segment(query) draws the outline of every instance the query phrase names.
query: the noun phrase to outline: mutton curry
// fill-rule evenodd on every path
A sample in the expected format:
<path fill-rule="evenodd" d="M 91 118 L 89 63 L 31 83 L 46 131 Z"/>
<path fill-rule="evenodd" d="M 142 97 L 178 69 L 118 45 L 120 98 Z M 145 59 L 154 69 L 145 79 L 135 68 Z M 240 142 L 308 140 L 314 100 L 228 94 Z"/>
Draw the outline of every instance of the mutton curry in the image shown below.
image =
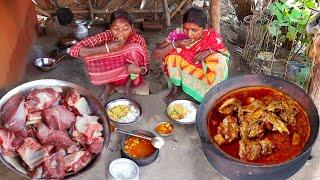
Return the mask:
<path fill-rule="evenodd" d="M 309 137 L 310 131 L 310 124 L 306 113 L 300 105 L 291 98 L 287 96 L 280 91 L 269 87 L 247 87 L 232 91 L 221 98 L 218 102 L 214 104 L 212 111 L 209 115 L 208 124 L 209 131 L 213 142 L 217 144 L 224 152 L 242 161 L 261 164 L 278 164 L 290 160 L 301 153 Z"/>

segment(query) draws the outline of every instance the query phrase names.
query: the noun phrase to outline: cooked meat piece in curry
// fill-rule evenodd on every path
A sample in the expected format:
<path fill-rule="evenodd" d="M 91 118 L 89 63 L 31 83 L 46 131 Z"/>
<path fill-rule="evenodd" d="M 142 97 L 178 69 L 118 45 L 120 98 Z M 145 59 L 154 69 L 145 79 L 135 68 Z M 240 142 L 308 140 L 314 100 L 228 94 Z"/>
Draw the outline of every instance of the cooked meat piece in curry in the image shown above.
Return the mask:
<path fill-rule="evenodd" d="M 290 133 L 284 122 L 280 120 L 281 119 L 277 117 L 276 114 L 269 112 L 265 112 L 263 115 L 263 121 L 265 121 L 271 123 L 273 126 L 273 130 L 275 131 L 279 131 L 280 133 L 287 134 L 287 135 L 290 134 Z"/>
<path fill-rule="evenodd" d="M 279 114 L 282 120 L 292 125 L 294 125 L 296 121 L 296 118 L 295 118 L 298 113 L 298 106 L 295 102 L 289 101 L 274 101 L 267 105 L 266 110 L 274 113 Z"/>
<path fill-rule="evenodd" d="M 241 106 L 241 102 L 237 99 L 235 98 L 231 98 L 227 100 L 220 106 L 219 111 L 221 113 L 227 115 L 234 113 L 232 112 L 239 110 L 237 109 Z"/>
<path fill-rule="evenodd" d="M 263 155 L 271 154 L 272 153 L 272 149 L 275 148 L 275 147 L 272 142 L 271 140 L 270 142 L 270 140 L 266 138 L 267 139 L 261 140 L 259 142 L 262 148 L 261 153 Z"/>
<path fill-rule="evenodd" d="M 239 137 L 239 127 L 237 118 L 234 117 L 230 115 L 226 117 L 225 117 L 218 127 L 218 133 L 222 135 L 226 141 L 227 142 L 231 142 Z"/>
<path fill-rule="evenodd" d="M 241 160 L 247 160 L 251 161 L 256 159 L 260 157 L 261 153 L 261 146 L 258 142 L 247 139 L 241 139 L 239 142 L 239 155 Z"/>
<path fill-rule="evenodd" d="M 262 123 L 263 123 L 262 121 L 258 121 L 251 123 L 250 123 L 246 121 L 241 121 L 240 124 L 240 132 L 241 138 L 252 138 L 261 137 L 264 133 L 264 128 Z"/>
<path fill-rule="evenodd" d="M 267 139 L 256 141 L 251 140 L 247 139 L 243 139 L 239 141 L 240 150 L 239 151 L 239 155 L 241 160 L 247 160 L 251 161 L 256 159 L 263 155 L 267 155 L 272 153 L 272 149 L 275 147 L 272 142 L 268 139 Z"/>

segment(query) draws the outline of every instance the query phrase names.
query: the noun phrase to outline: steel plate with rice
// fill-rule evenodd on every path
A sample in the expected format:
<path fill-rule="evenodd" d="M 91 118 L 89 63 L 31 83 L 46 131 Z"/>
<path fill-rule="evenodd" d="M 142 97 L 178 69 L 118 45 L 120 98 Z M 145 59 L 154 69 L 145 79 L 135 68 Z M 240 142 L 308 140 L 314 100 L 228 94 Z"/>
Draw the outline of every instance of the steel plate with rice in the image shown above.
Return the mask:
<path fill-rule="evenodd" d="M 196 119 L 196 114 L 198 109 L 198 105 L 193 102 L 186 100 L 175 100 L 170 103 L 167 108 L 167 114 L 170 119 L 178 123 L 183 124 L 190 124 L 195 123 Z"/>
<path fill-rule="evenodd" d="M 142 118 L 142 110 L 141 105 L 136 102 L 132 100 L 126 99 L 115 99 L 117 100 L 110 101 L 105 107 L 108 118 L 112 121 L 117 124 L 130 124 L 134 123 L 138 121 Z"/>

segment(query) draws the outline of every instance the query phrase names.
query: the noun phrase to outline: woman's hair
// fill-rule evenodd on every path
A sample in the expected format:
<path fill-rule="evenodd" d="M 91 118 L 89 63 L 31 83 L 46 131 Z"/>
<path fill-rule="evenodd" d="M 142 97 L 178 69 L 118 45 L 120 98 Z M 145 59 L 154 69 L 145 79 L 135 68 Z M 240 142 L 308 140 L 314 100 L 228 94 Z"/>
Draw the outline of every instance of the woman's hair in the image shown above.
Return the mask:
<path fill-rule="evenodd" d="M 110 24 L 112 24 L 115 20 L 120 19 L 125 19 L 131 26 L 133 23 L 133 19 L 131 15 L 126 11 L 122 9 L 118 9 L 112 13 L 110 19 Z"/>
<path fill-rule="evenodd" d="M 203 10 L 197 7 L 192 7 L 188 9 L 183 16 L 183 23 L 192 23 L 196 24 L 201 27 L 204 28 L 206 27 L 207 23 L 207 16 Z"/>

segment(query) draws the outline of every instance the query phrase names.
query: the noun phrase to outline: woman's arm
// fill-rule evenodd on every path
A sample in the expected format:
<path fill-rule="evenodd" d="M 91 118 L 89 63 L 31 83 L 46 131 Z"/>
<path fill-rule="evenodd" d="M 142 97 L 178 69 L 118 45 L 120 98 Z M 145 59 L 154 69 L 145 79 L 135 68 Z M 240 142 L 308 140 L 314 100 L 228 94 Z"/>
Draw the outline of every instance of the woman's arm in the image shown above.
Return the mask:
<path fill-rule="evenodd" d="M 116 41 L 112 42 L 109 42 L 101 46 L 93 47 L 85 48 L 87 47 L 82 47 L 79 52 L 79 56 L 82 57 L 83 57 L 96 54 L 107 53 L 114 52 L 120 49 L 124 44 L 124 42 L 120 41 Z"/>
<path fill-rule="evenodd" d="M 87 38 L 83 40 L 71 47 L 69 54 L 74 57 L 82 57 L 94 54 L 97 54 L 107 52 L 105 46 L 103 45 L 107 42 L 111 42 L 113 39 L 113 37 L 109 31 L 106 31 L 93 36 Z"/>
<path fill-rule="evenodd" d="M 165 41 L 161 43 L 158 43 L 154 49 L 153 48 L 152 54 L 153 55 L 151 55 L 153 59 L 161 59 L 163 58 L 174 49 L 173 44 L 174 43 L 170 43 L 166 41 Z"/>
<path fill-rule="evenodd" d="M 157 45 L 153 51 L 152 54 L 152 58 L 158 59 L 162 59 L 163 58 L 174 49 L 177 48 L 182 48 L 187 46 L 191 44 L 192 43 L 192 39 L 186 39 L 182 40 L 179 40 L 171 42 L 172 43 L 167 42 L 163 42 Z"/>

